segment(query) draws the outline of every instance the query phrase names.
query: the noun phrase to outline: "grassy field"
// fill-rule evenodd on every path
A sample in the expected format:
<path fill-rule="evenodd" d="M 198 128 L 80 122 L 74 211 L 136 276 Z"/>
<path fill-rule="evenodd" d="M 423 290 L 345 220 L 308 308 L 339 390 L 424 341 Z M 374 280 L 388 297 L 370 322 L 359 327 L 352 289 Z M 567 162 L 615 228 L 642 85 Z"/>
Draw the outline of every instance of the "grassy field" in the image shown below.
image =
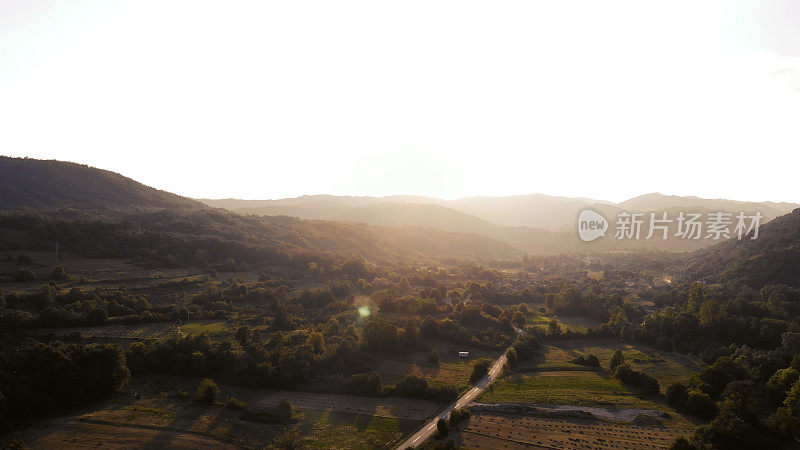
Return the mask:
<path fill-rule="evenodd" d="M 653 403 L 636 397 L 635 393 L 615 379 L 607 375 L 589 371 L 556 371 L 554 372 L 543 372 L 516 374 L 505 377 L 492 385 L 477 399 L 481 402 L 509 402 L 539 404 L 564 404 L 571 405 L 631 408 L 650 408 Z"/>
<path fill-rule="evenodd" d="M 431 346 L 440 352 L 440 360 L 438 364 L 430 362 L 428 358 L 428 352 L 413 352 L 402 355 L 396 355 L 379 358 L 374 367 L 375 371 L 380 374 L 385 384 L 390 384 L 400 381 L 410 374 L 427 377 L 432 384 L 448 384 L 466 387 L 469 383 L 469 377 L 476 360 L 485 357 L 494 359 L 500 354 L 500 350 L 495 351 L 482 347 L 461 345 L 440 341 L 433 341 Z M 461 358 L 457 355 L 459 351 L 470 351 L 469 358 Z"/>
<path fill-rule="evenodd" d="M 588 329 L 601 324 L 597 320 L 581 316 L 553 316 L 544 314 L 542 308 L 542 304 L 528 303 L 527 324 L 536 326 L 546 330 L 551 321 L 555 319 L 560 325 L 562 330 L 571 330 L 579 332 L 584 332 Z"/>
<path fill-rule="evenodd" d="M 27 430 L 24 441 L 30 448 L 39 449 L 84 449 L 89 448 L 116 449 L 137 449 L 142 448 L 161 449 L 165 448 L 186 449 L 202 448 L 207 449 L 235 449 L 243 447 L 198 434 L 168 429 L 122 426 L 111 424 L 61 420 L 50 422 L 46 425 Z"/>
<path fill-rule="evenodd" d="M 293 444 L 302 448 L 337 449 L 370 449 L 393 448 L 400 443 L 405 435 L 414 431 L 424 422 L 420 421 L 404 421 L 394 418 L 388 418 L 328 411 L 315 411 L 307 413 L 302 422 L 276 439 L 275 443 L 277 447 L 287 446 Z"/>
<path fill-rule="evenodd" d="M 588 329 L 600 325 L 600 322 L 594 319 L 578 316 L 559 316 L 554 318 L 560 323 L 562 330 L 570 330 L 580 332 L 584 332 Z M 548 320 L 553 319 L 548 317 Z"/>
<path fill-rule="evenodd" d="M 593 319 L 579 316 L 550 316 L 529 314 L 528 323 L 546 330 L 552 320 L 556 320 L 559 324 L 562 330 L 570 330 L 578 332 L 584 332 L 588 329 L 596 326 L 600 324 L 599 322 Z"/>
<path fill-rule="evenodd" d="M 530 366 L 526 370 L 587 370 L 587 368 L 570 362 L 579 356 L 585 356 L 591 353 L 598 357 L 603 368 L 607 369 L 611 358 L 616 350 L 621 350 L 625 358 L 625 362 L 635 369 L 649 374 L 655 377 L 661 385 L 662 391 L 670 384 L 677 381 L 685 381 L 693 373 L 699 371 L 701 367 L 696 360 L 687 356 L 659 350 L 644 344 L 629 343 L 611 339 L 577 339 L 557 342 L 544 346 L 544 360 Z"/>
<path fill-rule="evenodd" d="M 181 325 L 180 329 L 183 333 L 195 335 L 197 334 L 206 333 L 211 334 L 221 332 L 231 331 L 231 327 L 224 321 L 216 321 L 208 322 L 204 321 L 202 322 L 198 322 Z"/>

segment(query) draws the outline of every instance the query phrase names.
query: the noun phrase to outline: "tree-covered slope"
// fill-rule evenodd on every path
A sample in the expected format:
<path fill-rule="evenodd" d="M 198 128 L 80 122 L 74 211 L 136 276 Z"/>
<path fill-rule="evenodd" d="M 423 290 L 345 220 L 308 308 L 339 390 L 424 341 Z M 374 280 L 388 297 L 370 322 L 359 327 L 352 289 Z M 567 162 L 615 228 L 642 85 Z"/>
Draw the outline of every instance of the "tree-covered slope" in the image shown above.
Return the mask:
<path fill-rule="evenodd" d="M 686 272 L 689 278 L 718 282 L 741 282 L 758 289 L 767 284 L 782 284 L 796 286 L 800 286 L 800 207 L 790 213 L 777 218 L 762 226 L 756 239 L 730 240 L 706 249 L 695 252 L 689 259 Z"/>
<path fill-rule="evenodd" d="M 132 209 L 170 208 L 199 209 L 205 207 L 200 202 L 147 186 L 116 173 L 76 163 L 52 160 L 41 160 L 0 156 L 0 209 L 20 209 L 24 208 L 39 209 Z"/>

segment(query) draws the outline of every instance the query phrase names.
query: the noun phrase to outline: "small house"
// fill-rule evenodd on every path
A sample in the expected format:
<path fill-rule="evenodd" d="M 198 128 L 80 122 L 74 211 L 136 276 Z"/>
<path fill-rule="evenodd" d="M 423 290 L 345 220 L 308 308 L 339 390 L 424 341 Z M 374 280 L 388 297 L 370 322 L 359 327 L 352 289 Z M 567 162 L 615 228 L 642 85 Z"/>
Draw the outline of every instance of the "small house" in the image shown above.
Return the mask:
<path fill-rule="evenodd" d="M 459 351 L 458 354 L 460 358 L 468 358 L 469 356 L 469 352 L 465 351 Z"/>

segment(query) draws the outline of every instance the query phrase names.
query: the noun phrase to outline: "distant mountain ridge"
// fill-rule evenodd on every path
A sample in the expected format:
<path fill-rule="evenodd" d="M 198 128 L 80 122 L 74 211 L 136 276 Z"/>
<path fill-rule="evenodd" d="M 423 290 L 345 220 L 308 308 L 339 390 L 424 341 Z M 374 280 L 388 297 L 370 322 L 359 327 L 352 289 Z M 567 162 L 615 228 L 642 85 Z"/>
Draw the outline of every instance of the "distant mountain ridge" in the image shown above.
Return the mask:
<path fill-rule="evenodd" d="M 451 200 L 415 196 L 359 197 L 320 195 L 274 200 L 244 200 L 226 199 L 220 200 L 200 199 L 205 204 L 247 214 L 266 215 L 285 215 L 310 219 L 340 220 L 378 224 L 385 224 L 390 216 L 396 224 L 438 227 L 443 223 L 438 215 L 446 215 L 453 218 L 454 222 L 445 223 L 444 229 L 464 228 L 463 222 L 468 222 L 475 226 L 471 231 L 478 232 L 489 225 L 508 227 L 524 227 L 559 232 L 574 233 L 577 216 L 584 208 L 592 208 L 604 214 L 611 221 L 621 212 L 668 212 L 671 218 L 681 211 L 705 213 L 711 212 L 748 213 L 760 212 L 765 223 L 800 206 L 796 204 L 767 202 L 746 202 L 722 199 L 709 199 L 664 195 L 657 192 L 636 197 L 620 203 L 584 198 L 557 197 L 539 194 L 499 197 L 473 197 Z M 434 208 L 429 208 L 428 223 L 417 215 L 405 218 L 400 211 L 411 205 L 434 205 L 440 208 L 433 214 Z M 379 208 L 385 215 L 376 214 Z"/>
<path fill-rule="evenodd" d="M 764 216 L 766 221 L 788 213 L 799 207 L 799 204 L 768 202 L 751 202 L 722 199 L 708 199 L 692 196 L 683 196 L 665 195 L 657 193 L 651 193 L 632 198 L 616 205 L 623 210 L 650 211 L 655 211 L 673 208 L 681 208 L 686 211 L 694 210 L 754 213 L 758 211 Z"/>
<path fill-rule="evenodd" d="M 361 226 L 336 229 L 339 233 L 348 228 L 385 239 L 407 235 L 406 243 L 422 252 L 441 251 L 447 254 L 509 255 L 518 252 L 549 253 L 648 249 L 676 251 L 696 250 L 719 242 L 709 239 L 645 239 L 649 225 L 643 226 L 641 240 L 615 240 L 613 223 L 618 212 L 636 210 L 667 212 L 673 219 L 680 212 L 761 212 L 763 224 L 799 205 L 768 202 L 740 202 L 728 200 L 646 194 L 617 204 L 588 198 L 555 197 L 539 194 L 502 197 L 473 197 L 451 200 L 419 196 L 357 197 L 318 195 L 276 200 L 241 200 L 233 199 L 197 201 L 149 187 L 116 173 L 70 162 L 0 157 L 0 211 L 28 210 L 41 211 L 63 210 L 88 211 L 98 217 L 131 217 L 133 213 L 164 210 L 177 211 L 203 211 L 221 208 L 240 214 L 264 217 L 262 224 L 270 222 L 270 217 L 286 216 L 315 221 L 321 220 Z M 591 208 L 603 214 L 612 224 L 604 237 L 590 243 L 579 241 L 575 219 L 583 208 Z M 296 230 L 312 230 L 311 223 L 291 222 Z M 319 248 L 341 248 L 332 238 Z M 233 216 L 230 212 L 214 216 L 214 221 Z M 474 242 L 473 249 L 457 247 L 470 241 Z M 669 235 L 675 236 L 675 226 L 671 225 Z"/>

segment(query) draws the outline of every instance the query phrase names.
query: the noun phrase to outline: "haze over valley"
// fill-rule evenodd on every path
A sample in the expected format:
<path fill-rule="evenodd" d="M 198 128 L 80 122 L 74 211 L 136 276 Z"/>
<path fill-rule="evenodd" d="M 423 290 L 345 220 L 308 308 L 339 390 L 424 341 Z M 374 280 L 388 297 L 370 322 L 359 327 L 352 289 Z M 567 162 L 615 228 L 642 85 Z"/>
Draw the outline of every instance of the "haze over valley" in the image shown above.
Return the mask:
<path fill-rule="evenodd" d="M 415 226 L 482 235 L 506 242 L 523 251 L 553 252 L 586 250 L 587 246 L 576 238 L 576 223 L 580 211 L 588 208 L 598 211 L 611 220 L 621 212 L 657 213 L 659 217 L 665 212 L 673 218 L 680 212 L 706 214 L 715 212 L 761 214 L 765 223 L 800 206 L 796 204 L 768 202 L 744 202 L 731 200 L 673 196 L 652 193 L 638 196 L 620 203 L 582 198 L 555 197 L 539 194 L 504 197 L 475 197 L 450 200 L 414 196 L 358 197 L 315 195 L 275 200 L 199 199 L 205 204 L 244 214 L 267 216 L 283 215 L 301 218 L 351 222 L 387 226 Z M 688 250 L 700 248 L 714 243 L 710 238 L 686 241 L 667 241 L 615 242 L 610 238 L 587 248 L 609 249 L 649 248 L 675 250 Z"/>
<path fill-rule="evenodd" d="M 0 1 L 0 449 L 316 449 L 349 450 L 590 449 L 737 450 L 800 448 L 800 155 L 800 2 L 588 0 L 529 2 L 307 0 L 302 2 L 73 0 L 62 2 Z"/>

